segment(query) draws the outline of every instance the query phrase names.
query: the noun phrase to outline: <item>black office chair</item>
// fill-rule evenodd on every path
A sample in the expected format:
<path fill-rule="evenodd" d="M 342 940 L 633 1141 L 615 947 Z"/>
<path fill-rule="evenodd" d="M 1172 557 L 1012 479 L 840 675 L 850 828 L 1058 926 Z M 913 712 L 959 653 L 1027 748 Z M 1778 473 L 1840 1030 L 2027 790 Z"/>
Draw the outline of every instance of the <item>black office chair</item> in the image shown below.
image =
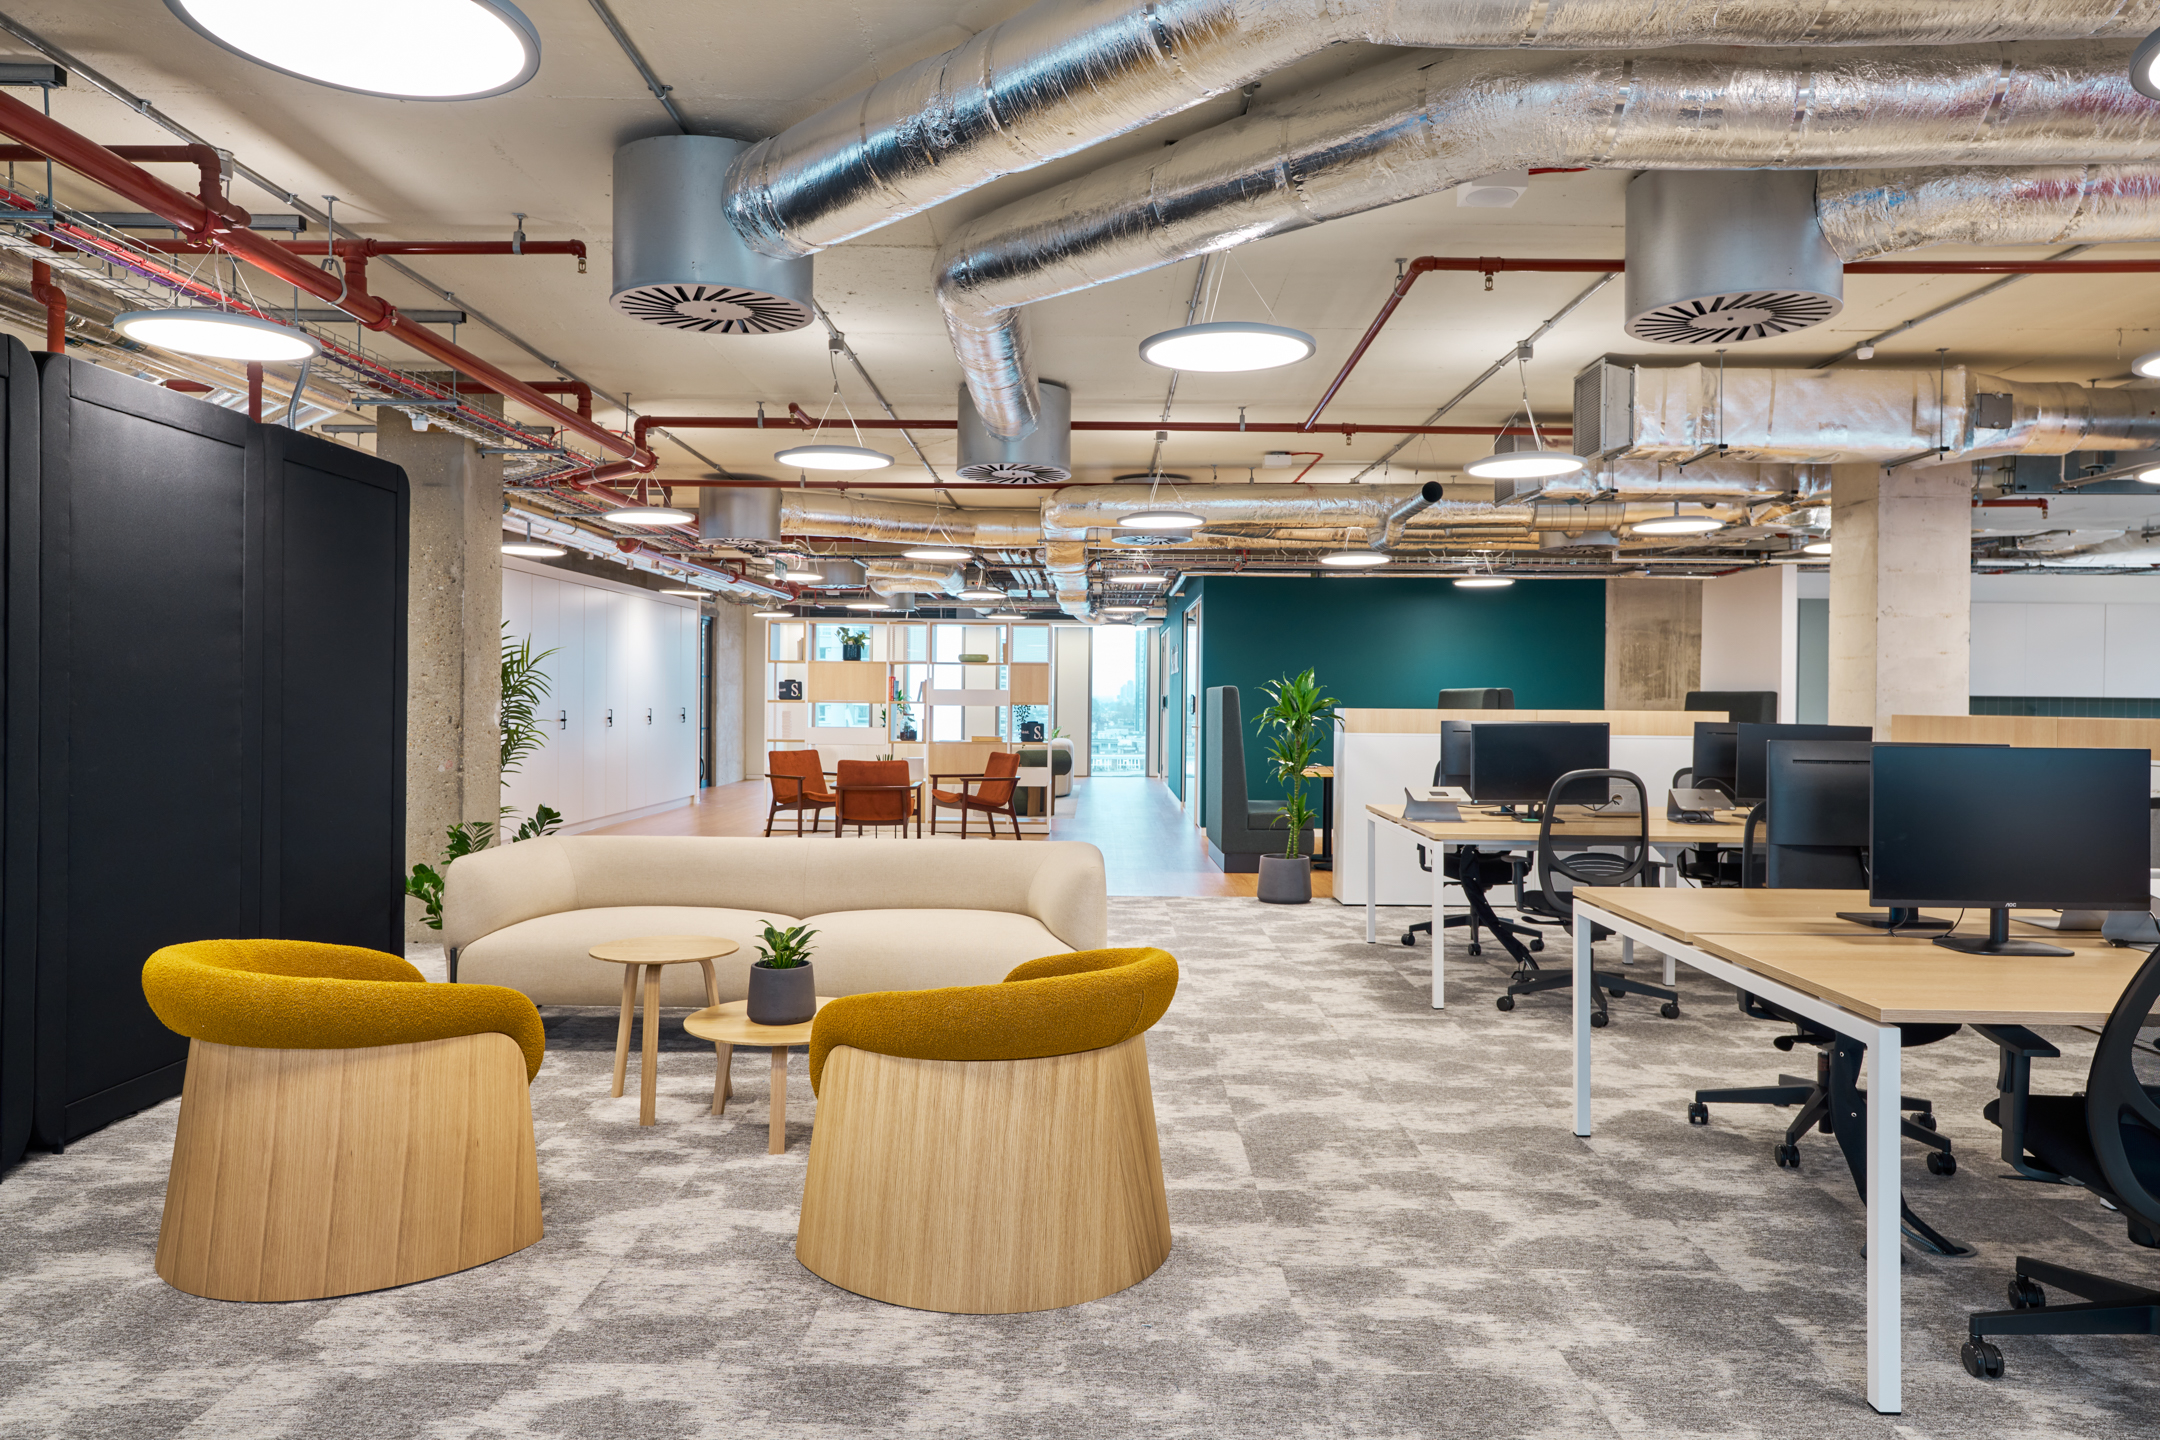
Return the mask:
<path fill-rule="evenodd" d="M 1772 1156 L 1780 1168 L 1799 1168 L 1798 1140 L 1814 1128 L 1835 1136 L 1865 1195 L 1864 1094 L 1857 1085 L 1864 1045 L 1814 1025 L 1803 1016 L 1742 990 L 1737 992 L 1739 1008 L 1748 1018 L 1793 1025 L 1793 1033 L 1776 1037 L 1772 1043 L 1786 1054 L 1802 1044 L 1817 1047 L 1817 1073 L 1813 1079 L 1781 1074 L 1776 1086 L 1697 1090 L 1686 1112 L 1690 1125 L 1708 1125 L 1710 1104 L 1751 1104 L 1801 1107 Z M 1900 1094 L 1900 1110 L 1915 1113 L 1899 1122 L 1903 1136 L 1929 1148 L 1925 1163 L 1932 1174 L 1955 1175 L 1957 1166 L 1950 1139 L 1937 1133 L 1931 1100 Z M 1756 806 L 1747 817 L 1743 843 L 1743 886 L 1760 889 L 1763 881 L 1754 851 L 1755 826 L 1766 817 L 1767 806 Z M 1902 1049 L 1936 1043 L 1957 1032 L 1957 1024 L 1910 1024 L 1900 1027 Z M 1913 1238 L 1943 1254 L 1969 1253 L 1944 1237 L 1906 1208 L 1903 1219 Z M 1855 854 L 1848 874 L 1811 873 L 1804 888 L 1863 888 L 1868 876 Z M 1817 857 L 1818 868 L 1828 857 Z"/>
<path fill-rule="evenodd" d="M 1481 955 L 1480 930 L 1489 930 L 1520 964 L 1529 961 L 1512 937 L 1527 938 L 1532 952 L 1543 949 L 1543 941 L 1533 926 L 1500 918 L 1493 910 L 1486 894 L 1492 886 L 1514 883 L 1518 908 L 1522 903 L 1521 862 L 1508 852 L 1488 852 L 1460 846 L 1443 855 L 1443 874 L 1458 884 L 1466 896 L 1467 914 L 1446 916 L 1446 928 L 1467 927 L 1470 931 L 1468 953 L 1473 956 Z M 1429 920 L 1412 923 L 1400 937 L 1404 947 L 1414 946 L 1418 933 L 1432 934 L 1433 926 Z M 1420 869 L 1430 874 L 1431 866 L 1425 845 L 1416 847 Z M 1445 762 L 1435 767 L 1432 784 L 1437 788 L 1445 783 Z"/>
<path fill-rule="evenodd" d="M 1519 964 L 1533 964 L 1516 939 L 1528 939 L 1528 951 L 1542 951 L 1543 940 L 1534 926 L 1499 917 L 1490 904 L 1488 893 L 1493 886 L 1515 884 L 1518 908 L 1524 900 L 1521 891 L 1523 862 L 1511 852 L 1482 851 L 1472 847 L 1458 847 L 1442 855 L 1443 875 L 1457 883 L 1465 895 L 1466 913 L 1445 916 L 1444 928 L 1468 927 L 1469 935 L 1468 954 L 1481 956 L 1480 931 L 1489 931 Z M 1421 921 L 1411 924 L 1400 937 L 1404 946 L 1415 946 L 1417 933 L 1432 934 L 1432 921 Z M 1430 874 L 1431 866 L 1425 845 L 1416 847 L 1420 869 Z"/>
<path fill-rule="evenodd" d="M 2130 1241 L 2145 1248 L 2160 1248 L 2160 1090 L 2139 1082 L 2134 1062 L 2139 1032 L 2160 996 L 2160 948 L 2152 950 L 2104 1025 L 2082 1096 L 2030 1096 L 2026 1109 L 2025 1146 L 2035 1163 L 2081 1183 L 2125 1218 Z M 1996 1378 L 2003 1374 L 2003 1356 L 1984 1335 L 2160 1334 L 2160 1291 L 2018 1256 L 2008 1288 L 2009 1310 L 1973 1314 L 1960 1358 L 1975 1377 Z M 2086 1304 L 2049 1305 L 2043 1284 L 2086 1297 Z M 1990 1102 L 1983 1113 L 2000 1124 L 1999 1102 Z"/>
<path fill-rule="evenodd" d="M 1572 899 L 1573 885 L 1615 886 L 1637 884 L 1657 870 L 1649 849 L 1647 792 L 1640 779 L 1629 772 L 1614 770 L 1576 770 L 1560 776 L 1550 790 L 1543 809 L 1536 854 L 1537 889 L 1523 894 L 1522 913 L 1544 916 L 1563 925 L 1572 936 L 1576 922 Z M 1602 837 L 1590 842 L 1607 848 L 1601 850 L 1561 849 L 1552 836 L 1554 817 L 1563 796 L 1577 791 L 1584 781 L 1619 782 L 1633 787 L 1638 797 L 1635 837 Z M 1659 1013 L 1668 1019 L 1680 1016 L 1677 991 L 1647 984 L 1620 973 L 1594 969 L 1592 1026 L 1602 1028 L 1610 1023 L 1606 997 L 1636 994 L 1663 1000 Z M 1495 1000 L 1498 1010 L 1513 1010 L 1516 997 L 1572 986 L 1574 967 L 1546 971 L 1527 955 L 1512 976 L 1507 992 Z M 1612 932 L 1593 926 L 1592 941 L 1608 937 Z M 1568 885 L 1555 884 L 1555 875 L 1564 878 Z"/>

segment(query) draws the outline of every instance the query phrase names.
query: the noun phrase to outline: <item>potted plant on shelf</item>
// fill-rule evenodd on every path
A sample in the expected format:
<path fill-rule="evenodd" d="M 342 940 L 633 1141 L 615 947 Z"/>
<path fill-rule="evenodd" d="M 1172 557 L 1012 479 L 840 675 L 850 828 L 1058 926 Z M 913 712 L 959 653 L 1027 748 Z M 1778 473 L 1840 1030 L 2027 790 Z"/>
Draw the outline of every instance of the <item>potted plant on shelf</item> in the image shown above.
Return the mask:
<path fill-rule="evenodd" d="M 817 933 L 802 924 L 783 931 L 768 922 L 756 947 L 760 958 L 750 968 L 746 1013 L 750 1023 L 764 1025 L 792 1025 L 810 1021 L 817 1010 L 809 941 Z"/>
<path fill-rule="evenodd" d="M 859 661 L 863 659 L 864 648 L 870 638 L 867 629 L 851 629 L 842 627 L 839 632 L 843 661 Z"/>
<path fill-rule="evenodd" d="M 1283 856 L 1263 855 L 1259 861 L 1258 898 L 1266 903 L 1303 904 L 1311 899 L 1310 857 L 1299 854 L 1302 833 L 1316 816 L 1307 799 L 1305 770 L 1314 762 L 1320 744 L 1320 727 L 1333 719 L 1335 701 L 1321 694 L 1312 668 L 1298 675 L 1282 677 L 1261 687 L 1269 703 L 1254 717 L 1263 736 L 1272 735 L 1268 760 L 1284 796 L 1282 815 L 1288 832 Z"/>

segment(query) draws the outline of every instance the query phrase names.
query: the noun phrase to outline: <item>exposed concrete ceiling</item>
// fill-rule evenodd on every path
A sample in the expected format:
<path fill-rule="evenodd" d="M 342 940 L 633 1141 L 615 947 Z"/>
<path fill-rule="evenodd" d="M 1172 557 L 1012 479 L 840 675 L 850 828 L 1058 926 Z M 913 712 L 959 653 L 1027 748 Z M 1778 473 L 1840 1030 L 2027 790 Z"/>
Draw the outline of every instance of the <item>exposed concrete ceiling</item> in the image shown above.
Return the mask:
<path fill-rule="evenodd" d="M 585 0 L 528 0 L 524 8 L 544 38 L 539 76 L 510 95 L 465 103 L 398 102 L 351 95 L 280 76 L 208 44 L 153 0 L 19 0 L 6 11 L 306 198 L 336 194 L 339 218 L 378 238 L 507 238 L 519 210 L 532 239 L 580 238 L 593 248 L 589 274 L 564 259 L 424 259 L 414 267 L 643 413 L 745 414 L 758 402 L 822 409 L 832 384 L 822 329 L 759 337 L 707 337 L 655 330 L 609 308 L 610 157 L 617 144 L 674 128 Z M 1218 316 L 1272 319 L 1314 333 L 1320 352 L 1301 366 L 1244 376 L 1185 375 L 1174 414 L 1186 420 L 1303 420 L 1393 284 L 1398 258 L 1422 255 L 1619 256 L 1626 172 L 1541 175 L 1514 209 L 1465 209 L 1446 193 L 1246 246 L 1228 255 Z M 801 0 L 785 5 L 617 0 L 615 11 L 697 129 L 744 138 L 766 135 L 1023 7 L 1018 0 Z M 817 296 L 903 415 L 949 418 L 960 379 L 929 287 L 935 244 L 957 224 L 1009 200 L 1226 120 L 1240 105 L 1235 94 L 1027 175 L 1012 178 L 817 257 Z M 2014 378 L 2104 381 L 2127 376 L 2126 359 L 2160 343 L 2160 283 L 2141 277 L 2035 277 L 1882 345 L 1874 364 L 1960 363 Z M 1426 276 L 1327 413 L 1332 422 L 1416 423 L 1584 287 L 1590 276 L 1501 273 L 1488 292 L 1477 274 Z M 1138 338 L 1181 322 L 1194 271 L 1187 263 L 1037 306 L 1031 314 L 1041 372 L 1071 384 L 1078 418 L 1154 420 L 1168 375 L 1137 359 Z M 1990 282 L 1986 277 L 1851 277 L 1844 313 L 1824 326 L 1734 350 L 1730 363 L 1815 361 Z M 1271 448 L 1323 452 L 1311 480 L 1348 479 L 1392 442 L 1322 430 L 1310 438 L 1173 435 L 1163 467 L 1233 481 Z M 1566 413 L 1573 373 L 1599 354 L 1655 351 L 1623 335 L 1621 286 L 1610 284 L 1540 344 L 1527 381 L 1541 414 Z M 52 97 L 58 118 L 107 143 L 167 141 L 159 128 L 80 82 Z M 1073 459 L 1082 480 L 1145 468 L 1154 443 L 1145 434 L 1076 436 Z M 727 467 L 770 474 L 782 437 L 735 430 L 684 437 Z M 1268 94 L 1303 87 L 1390 56 L 1378 47 L 1342 46 L 1265 82 Z M 1521 406 L 1512 370 L 1490 380 L 1449 421 L 1496 425 Z M 1431 437 L 1404 450 L 1395 470 L 1452 468 L 1486 447 L 1475 437 Z M 475 324 L 458 338 L 484 357 L 536 378 L 543 368 Z M 662 440 L 662 477 L 693 478 L 706 467 Z M 376 288 L 399 305 L 441 304 L 384 271 Z M 841 390 L 858 417 L 876 408 L 845 366 Z M 951 432 L 920 436 L 934 464 L 952 464 Z M 112 203 L 63 178 L 62 198 L 99 209 Z M 254 210 L 283 208 L 243 183 L 234 198 Z M 963 504 L 1002 504 L 1005 496 L 961 491 Z M 871 440 L 912 460 L 896 435 Z M 2110 247 L 2111 253 L 2160 256 L 2152 247 Z"/>

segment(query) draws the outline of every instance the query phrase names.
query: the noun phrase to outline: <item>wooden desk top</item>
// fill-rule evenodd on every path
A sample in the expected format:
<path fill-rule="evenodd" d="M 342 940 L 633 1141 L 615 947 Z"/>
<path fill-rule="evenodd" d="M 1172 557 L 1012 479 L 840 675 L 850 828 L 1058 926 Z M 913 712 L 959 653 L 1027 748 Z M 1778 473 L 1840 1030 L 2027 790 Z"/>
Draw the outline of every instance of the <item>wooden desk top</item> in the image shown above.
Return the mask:
<path fill-rule="evenodd" d="M 1932 933 L 1891 936 L 1834 918 L 1839 910 L 1871 910 L 1865 890 L 1710 890 L 1601 887 L 1584 894 L 1585 901 L 1747 969 L 1882 1023 L 2098 1024 L 2104 1022 L 2145 956 L 2141 949 L 2109 947 L 2095 932 L 2059 933 L 2013 919 L 2013 934 L 2073 949 L 2072 957 L 1973 956 L 1931 944 Z M 1985 913 L 1970 912 L 1959 933 L 1984 933 Z"/>
<path fill-rule="evenodd" d="M 2074 951 L 2068 958 L 1970 955 L 1937 947 L 1924 936 L 1882 936 L 1848 926 L 1845 934 L 1703 935 L 1699 948 L 1863 1016 L 1885 1023 L 2103 1024 L 2146 957 L 2143 949 L 2109 946 L 2091 934 L 2049 935 L 2048 939 Z M 2019 926 L 2022 935 L 2036 939 L 2046 932 Z M 1974 917 L 1969 916 L 1960 933 L 1975 931 Z"/>
<path fill-rule="evenodd" d="M 1509 841 L 1534 847 L 1539 831 L 1539 825 L 1496 814 L 1482 807 L 1461 806 L 1463 820 L 1454 822 L 1420 822 L 1403 820 L 1403 804 L 1367 804 L 1367 812 L 1429 839 L 1449 843 L 1494 843 Z M 1707 824 L 1688 824 L 1667 820 L 1659 809 L 1649 817 L 1649 838 L 1656 845 L 1741 844 L 1745 826 L 1736 819 Z M 1605 837 L 1626 838 L 1638 833 L 1634 816 L 1601 816 L 1567 805 L 1554 832 L 1572 839 Z"/>

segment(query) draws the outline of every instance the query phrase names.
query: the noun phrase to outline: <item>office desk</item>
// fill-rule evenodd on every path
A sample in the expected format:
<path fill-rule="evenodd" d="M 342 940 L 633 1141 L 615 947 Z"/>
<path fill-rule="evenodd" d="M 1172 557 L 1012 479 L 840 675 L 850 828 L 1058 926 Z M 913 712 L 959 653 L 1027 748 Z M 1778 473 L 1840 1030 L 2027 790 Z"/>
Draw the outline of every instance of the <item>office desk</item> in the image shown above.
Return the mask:
<path fill-rule="evenodd" d="M 1869 1046 L 1869 1093 L 1876 1098 L 1901 1093 L 1901 1024 L 1927 1021 L 1979 1024 L 2096 1024 L 2105 1020 L 2144 958 L 2136 949 L 2114 949 L 2090 934 L 2061 934 L 2015 923 L 2013 931 L 2072 949 L 2069 957 L 1999 957 L 1968 955 L 1933 946 L 1928 936 L 1890 936 L 1836 920 L 1835 911 L 1870 909 L 1865 891 L 1797 890 L 1704 891 L 1582 887 L 1573 892 L 1576 917 L 1657 947 L 1667 955 Z M 1895 1104 L 1870 1103 L 1867 1121 L 1867 1398 L 1876 1411 L 1895 1414 L 1901 1409 L 1900 1224 L 1900 1116 Z M 1574 1130 L 1579 1137 L 1591 1135 L 1591 925 L 1577 925 L 1574 940 Z M 1966 929 L 1985 926 L 1982 915 L 1968 918 Z"/>
<path fill-rule="evenodd" d="M 1474 806 L 1461 806 L 1462 821 L 1426 822 L 1404 820 L 1402 804 L 1368 804 L 1367 809 L 1366 901 L 1366 943 L 1377 943 L 1377 854 L 1380 825 L 1387 824 L 1437 849 L 1470 846 L 1491 850 L 1535 850 L 1540 826 Z M 1745 827 L 1737 819 L 1704 824 L 1679 823 L 1653 811 L 1648 826 L 1651 850 L 1667 861 L 1679 850 L 1710 843 L 1740 845 Z M 1640 832 L 1635 816 L 1607 816 L 1564 806 L 1554 832 L 1570 840 L 1594 843 L 1631 838 Z M 1444 944 L 1441 939 L 1447 881 L 1437 858 L 1432 866 L 1432 905 L 1434 933 L 1431 1008 L 1444 1008 Z M 1671 957 L 1665 961 L 1665 984 L 1676 979 Z M 1632 937 L 1626 941 L 1626 957 L 1632 959 Z"/>

